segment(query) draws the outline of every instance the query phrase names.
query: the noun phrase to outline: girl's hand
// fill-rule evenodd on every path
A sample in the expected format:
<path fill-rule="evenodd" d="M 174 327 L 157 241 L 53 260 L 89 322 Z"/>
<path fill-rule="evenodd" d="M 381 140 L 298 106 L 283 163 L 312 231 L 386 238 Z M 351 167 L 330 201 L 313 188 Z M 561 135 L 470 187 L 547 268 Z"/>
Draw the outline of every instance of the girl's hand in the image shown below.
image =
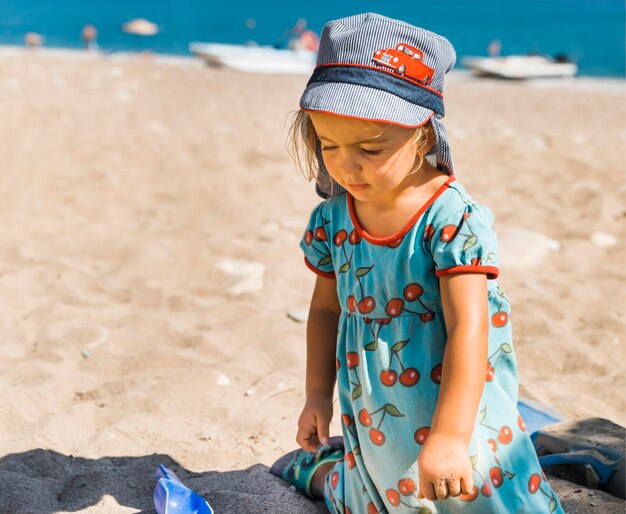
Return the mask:
<path fill-rule="evenodd" d="M 473 488 L 472 467 L 468 456 L 466 443 L 461 439 L 449 436 L 439 435 L 430 433 L 417 460 L 419 473 L 419 498 L 425 498 L 432 501 L 471 493 Z"/>
<path fill-rule="evenodd" d="M 303 450 L 311 452 L 317 451 L 320 444 L 327 444 L 329 435 L 329 426 L 333 413 L 332 395 L 328 396 L 320 393 L 321 394 L 308 395 L 305 405 L 298 421 L 298 430 L 296 440 Z"/>

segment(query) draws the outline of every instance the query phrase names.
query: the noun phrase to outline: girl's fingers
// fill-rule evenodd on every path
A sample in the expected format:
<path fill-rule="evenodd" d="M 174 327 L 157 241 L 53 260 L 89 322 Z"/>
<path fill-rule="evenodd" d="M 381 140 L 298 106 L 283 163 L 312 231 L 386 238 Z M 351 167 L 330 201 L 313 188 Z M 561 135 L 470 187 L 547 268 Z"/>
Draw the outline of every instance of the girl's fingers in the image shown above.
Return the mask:
<path fill-rule="evenodd" d="M 311 448 L 307 451 L 311 451 L 313 452 L 317 451 L 320 444 L 320 442 L 319 437 L 317 433 L 312 433 L 309 439 L 309 448 Z"/>
<path fill-rule="evenodd" d="M 322 420 L 318 418 L 317 423 L 318 423 L 317 428 L 317 437 L 320 443 L 324 445 L 328 444 L 329 436 L 329 423 Z"/>
<path fill-rule="evenodd" d="M 449 493 L 450 496 L 455 497 L 459 496 L 461 493 L 461 481 L 455 478 L 451 478 L 447 480 L 447 485 Z"/>
<path fill-rule="evenodd" d="M 434 488 L 437 499 L 447 499 L 450 495 L 448 487 L 448 481 L 444 478 L 440 478 L 435 481 Z"/>
<path fill-rule="evenodd" d="M 467 477 L 461 477 L 460 483 L 461 493 L 464 494 L 468 494 L 472 493 L 473 487 L 473 481 L 471 477 L 471 476 Z"/>
<path fill-rule="evenodd" d="M 437 497 L 432 483 L 424 481 L 420 481 L 420 488 L 418 496 L 418 499 L 425 498 L 432 501 L 436 500 Z"/>
<path fill-rule="evenodd" d="M 319 443 L 315 430 L 310 427 L 300 427 L 297 433 L 296 440 L 303 450 L 311 452 L 316 450 Z"/>

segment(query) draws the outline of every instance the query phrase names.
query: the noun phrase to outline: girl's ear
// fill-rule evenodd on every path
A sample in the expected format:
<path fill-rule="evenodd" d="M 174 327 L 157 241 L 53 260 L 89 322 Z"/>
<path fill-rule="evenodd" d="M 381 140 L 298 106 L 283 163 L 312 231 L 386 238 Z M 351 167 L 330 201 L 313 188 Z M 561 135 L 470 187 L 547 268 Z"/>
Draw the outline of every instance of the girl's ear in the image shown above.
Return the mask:
<path fill-rule="evenodd" d="M 433 127 L 430 123 L 415 129 L 413 140 L 413 142 L 415 149 L 415 161 L 413 167 L 409 173 L 413 173 L 420 169 L 426 159 L 426 156 L 435 149 L 436 139 Z M 436 165 L 429 161 L 434 166 Z"/>
<path fill-rule="evenodd" d="M 416 153 L 418 157 L 424 157 L 433 150 L 436 143 L 436 139 L 433 126 L 429 123 L 417 129 L 416 136 L 414 140 L 416 147 Z"/>

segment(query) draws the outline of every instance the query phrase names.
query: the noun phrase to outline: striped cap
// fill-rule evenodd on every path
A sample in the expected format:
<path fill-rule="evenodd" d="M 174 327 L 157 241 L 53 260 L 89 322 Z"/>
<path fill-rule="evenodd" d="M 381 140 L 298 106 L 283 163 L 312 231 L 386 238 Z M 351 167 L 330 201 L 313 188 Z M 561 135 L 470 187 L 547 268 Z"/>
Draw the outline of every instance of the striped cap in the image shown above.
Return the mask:
<path fill-rule="evenodd" d="M 373 13 L 366 13 L 328 22 L 322 33 L 316 67 L 300 100 L 301 109 L 375 121 L 386 122 L 407 127 L 419 127 L 431 121 L 435 136 L 435 144 L 427 159 L 448 175 L 453 173 L 451 158 L 446 130 L 441 120 L 444 115 L 443 92 L 445 74 L 454 66 L 456 55 L 453 47 L 447 39 L 430 31 Z M 320 196 L 327 197 L 343 190 L 330 177 L 323 163 L 319 141 L 317 141 L 317 154 L 319 169 L 317 180 L 317 190 Z"/>

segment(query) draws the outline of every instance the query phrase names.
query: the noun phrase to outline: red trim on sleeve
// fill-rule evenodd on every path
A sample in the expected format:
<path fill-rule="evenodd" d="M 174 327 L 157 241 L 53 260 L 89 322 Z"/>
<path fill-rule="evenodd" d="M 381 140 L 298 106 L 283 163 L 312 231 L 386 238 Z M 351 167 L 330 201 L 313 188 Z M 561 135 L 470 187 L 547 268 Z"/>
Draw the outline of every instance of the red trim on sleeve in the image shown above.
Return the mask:
<path fill-rule="evenodd" d="M 333 279 L 337 278 L 336 277 L 334 272 L 325 272 L 317 268 L 311 263 L 305 257 L 304 260 L 306 266 L 312 271 L 316 274 L 324 278 Z"/>
<path fill-rule="evenodd" d="M 478 273 L 487 274 L 487 278 L 491 280 L 496 279 L 499 274 L 499 268 L 492 266 L 473 266 L 457 266 L 443 269 L 435 270 L 435 275 L 438 277 L 450 275 L 460 273 Z"/>

